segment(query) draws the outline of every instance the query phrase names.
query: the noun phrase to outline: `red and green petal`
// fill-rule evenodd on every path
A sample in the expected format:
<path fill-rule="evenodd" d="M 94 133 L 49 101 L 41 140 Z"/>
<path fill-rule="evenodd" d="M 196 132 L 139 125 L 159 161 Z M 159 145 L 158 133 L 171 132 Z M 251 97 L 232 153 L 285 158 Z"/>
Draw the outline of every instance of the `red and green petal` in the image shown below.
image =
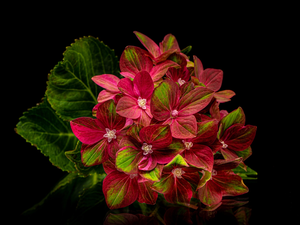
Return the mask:
<path fill-rule="evenodd" d="M 94 144 L 102 139 L 104 134 L 106 133 L 105 128 L 97 119 L 95 119 L 88 117 L 80 117 L 70 121 L 70 125 L 72 130 L 74 134 L 79 140 L 80 141 L 85 144 Z"/>
<path fill-rule="evenodd" d="M 175 179 L 173 174 L 171 173 L 166 173 L 162 175 L 160 180 L 159 182 L 155 182 L 151 188 L 152 189 L 155 191 L 160 192 L 158 193 L 164 194 L 170 191 L 173 187 L 174 183 L 174 179 Z"/>
<path fill-rule="evenodd" d="M 127 96 L 123 96 L 119 101 L 116 108 L 116 112 L 120 115 L 124 117 L 132 119 L 136 119 L 139 118 L 143 109 L 140 108 L 137 103 L 137 100 Z"/>
<path fill-rule="evenodd" d="M 193 90 L 192 90 L 187 94 L 183 96 L 180 100 L 179 106 L 178 108 L 179 116 L 185 116 L 194 114 L 205 108 L 211 101 L 213 96 L 213 91 L 203 87 L 198 87 Z"/>
<path fill-rule="evenodd" d="M 165 164 L 164 171 L 164 172 L 169 173 L 174 169 L 172 168 L 179 167 L 189 167 L 189 166 L 182 156 L 179 154 L 173 158 L 166 166 Z"/>
<path fill-rule="evenodd" d="M 134 32 L 134 33 L 139 40 L 144 46 L 152 55 L 155 59 L 156 58 L 160 55 L 161 52 L 159 46 L 151 39 L 145 35 L 139 32 L 135 31 Z"/>
<path fill-rule="evenodd" d="M 226 116 L 221 119 L 220 124 L 220 125 L 217 137 L 219 138 L 217 139 L 221 139 L 221 138 L 226 130 L 231 126 L 234 124 L 238 124 L 245 125 L 245 115 L 241 107 L 239 107 L 239 108 L 226 115 Z"/>
<path fill-rule="evenodd" d="M 120 80 L 117 76 L 110 74 L 101 74 L 103 75 L 98 75 L 91 78 L 96 84 L 102 87 L 111 92 L 118 93 L 119 93 L 119 89 L 117 87 Z"/>
<path fill-rule="evenodd" d="M 203 169 L 209 171 L 211 171 L 213 167 L 214 160 L 212 150 L 207 146 L 198 144 L 194 144 L 192 148 L 183 152 L 182 155 L 189 164 L 195 167 Z"/>
<path fill-rule="evenodd" d="M 122 92 L 117 93 L 104 90 L 102 90 L 99 94 L 97 98 L 97 102 L 100 103 L 102 103 L 108 100 L 113 99 L 120 93 Z"/>
<path fill-rule="evenodd" d="M 192 197 L 193 193 L 191 186 L 184 178 L 179 178 L 175 177 L 174 180 L 174 182 L 171 189 L 166 193 L 164 195 L 165 198 L 168 202 L 176 204 L 184 203 L 185 204 L 189 204 Z"/>
<path fill-rule="evenodd" d="M 180 51 L 180 49 L 177 41 L 174 35 L 170 34 L 167 34 L 164 38 L 162 42 L 160 44 L 160 48 L 161 52 L 165 52 L 171 49 L 177 49 L 175 50 Z"/>
<path fill-rule="evenodd" d="M 183 139 L 192 138 L 196 137 L 197 127 L 197 123 L 196 119 L 194 115 L 190 115 L 188 116 L 175 118 L 170 126 L 172 134 L 172 135 L 174 138 Z"/>
<path fill-rule="evenodd" d="M 200 201 L 204 204 L 209 206 L 217 204 L 222 201 L 222 188 L 212 180 L 208 180 L 205 185 L 198 190 L 198 197 Z"/>
<path fill-rule="evenodd" d="M 216 120 L 205 120 L 207 121 L 198 122 L 197 125 L 197 137 L 193 138 L 191 141 L 194 143 L 205 143 L 210 144 L 214 142 L 216 138 L 218 129 L 218 121 Z"/>
<path fill-rule="evenodd" d="M 105 127 L 106 128 L 120 130 L 123 128 L 126 122 L 126 118 L 123 117 L 116 113 L 116 109 L 115 102 L 112 100 L 110 100 L 103 103 L 98 107 L 97 114 L 97 118 Z"/>
<path fill-rule="evenodd" d="M 150 74 L 154 82 L 160 80 L 167 72 L 169 68 L 180 68 L 180 67 L 177 63 L 170 60 L 166 60 L 154 66 L 150 72 Z"/>
<path fill-rule="evenodd" d="M 237 175 L 232 172 L 231 172 L 224 174 L 222 173 L 213 177 L 214 182 L 218 184 L 222 189 L 222 192 L 223 196 L 235 196 L 247 193 L 249 190 L 247 186 L 244 183 L 241 177 Z"/>
<path fill-rule="evenodd" d="M 228 149 L 235 151 L 242 151 L 248 148 L 252 143 L 255 137 L 256 132 L 257 128 L 256 126 L 249 125 L 245 126 L 237 124 L 235 124 L 228 128 L 224 133 L 222 137 L 222 140 L 228 145 Z"/>
<path fill-rule="evenodd" d="M 107 205 L 110 209 L 113 209 L 122 208 L 132 204 L 133 202 L 137 200 L 138 196 L 138 186 L 137 179 L 135 178 L 131 178 L 131 176 L 119 171 L 113 171 L 106 176 L 103 182 L 103 191 Z"/>
<path fill-rule="evenodd" d="M 200 80 L 200 76 L 203 71 L 203 65 L 201 61 L 198 57 L 194 55 L 193 57 L 194 61 L 194 69 L 195 77 L 198 78 L 198 82 Z"/>
<path fill-rule="evenodd" d="M 117 152 L 116 157 L 116 167 L 117 169 L 129 174 L 136 174 L 138 170 L 138 165 L 142 158 L 142 150 L 137 149 L 132 143 L 132 146 L 126 146 L 122 148 Z"/>
<path fill-rule="evenodd" d="M 154 86 L 153 81 L 150 75 L 147 71 L 144 71 L 137 73 L 133 81 L 133 88 L 137 95 L 135 95 L 144 99 L 148 99 L 151 98 L 152 92 L 153 94 Z"/>
<path fill-rule="evenodd" d="M 218 171 L 218 172 L 224 170 L 222 171 L 227 171 L 235 168 L 242 162 L 243 158 L 241 157 L 237 158 L 231 160 L 227 160 L 217 159 L 214 161 L 214 169 Z"/>
<path fill-rule="evenodd" d="M 206 69 L 201 73 L 199 81 L 205 84 L 207 88 L 214 91 L 218 91 L 220 88 L 222 84 L 223 76 L 223 71 L 219 69 L 213 69 L 207 68 L 209 69 Z"/>
<path fill-rule="evenodd" d="M 132 46 L 127 46 L 123 52 L 120 58 L 120 70 L 123 72 L 129 72 L 133 74 L 137 74 L 139 72 L 144 70 L 145 71 L 150 72 L 153 66 L 152 60 L 148 57 L 146 55 L 144 50 L 138 47 Z"/>
<path fill-rule="evenodd" d="M 234 92 L 231 90 L 221 90 L 223 91 L 216 92 L 214 95 L 215 99 L 216 97 L 217 102 L 222 103 L 230 101 L 230 100 L 234 95 L 235 97 L 235 92 Z"/>
<path fill-rule="evenodd" d="M 138 165 L 138 169 L 144 171 L 150 171 L 154 169 L 156 167 L 157 163 L 156 156 L 153 154 L 150 154 L 143 156 L 140 161 Z"/>
<path fill-rule="evenodd" d="M 140 176 L 148 180 L 156 182 L 160 181 L 162 173 L 163 167 L 165 167 L 161 164 L 157 164 L 157 165 L 153 170 L 149 171 L 144 171 L 140 170 L 139 173 Z"/>
<path fill-rule="evenodd" d="M 138 183 L 139 191 L 138 202 L 153 205 L 155 204 L 158 196 L 158 193 L 152 190 L 151 187 L 152 186 L 154 182 L 152 181 L 145 181 L 147 182 L 142 182 Z"/>
<path fill-rule="evenodd" d="M 177 84 L 174 81 L 170 80 L 165 80 L 154 90 L 150 105 L 152 114 L 154 118 L 160 121 L 164 121 L 170 117 L 170 113 L 172 109 L 176 106 L 179 100 L 180 94 L 179 88 Z"/>
<path fill-rule="evenodd" d="M 171 132 L 170 127 L 169 125 L 151 125 L 141 129 L 139 133 L 141 140 L 146 143 L 152 145 L 152 148 L 164 148 L 168 146 L 172 143 L 172 136 Z"/>
<path fill-rule="evenodd" d="M 106 139 L 102 139 L 102 140 L 94 144 L 86 145 L 87 144 L 82 144 L 81 153 L 81 160 L 84 165 L 84 166 L 88 167 L 97 165 L 101 164 L 107 160 L 109 156 L 108 153 L 107 149 L 107 145 L 109 144 Z"/>

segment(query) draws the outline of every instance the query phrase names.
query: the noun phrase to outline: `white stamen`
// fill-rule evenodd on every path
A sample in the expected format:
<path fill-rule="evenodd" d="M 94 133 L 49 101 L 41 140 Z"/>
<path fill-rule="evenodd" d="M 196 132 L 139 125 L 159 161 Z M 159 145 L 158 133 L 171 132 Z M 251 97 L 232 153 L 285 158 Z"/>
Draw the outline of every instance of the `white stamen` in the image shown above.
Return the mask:
<path fill-rule="evenodd" d="M 223 148 L 227 148 L 229 146 L 223 142 L 225 141 L 221 141 L 222 147 Z"/>
<path fill-rule="evenodd" d="M 147 143 L 143 143 L 142 150 L 144 151 L 143 154 L 144 155 L 146 155 L 150 153 L 150 154 L 153 153 L 152 146 L 153 145 L 148 145 Z"/>
<path fill-rule="evenodd" d="M 181 79 L 180 77 L 178 80 L 179 85 L 182 86 L 185 82 L 186 84 L 186 81 Z"/>
<path fill-rule="evenodd" d="M 190 149 L 193 145 L 193 143 L 191 142 L 187 142 L 184 140 L 181 141 L 184 143 L 186 150 L 190 150 Z"/>
<path fill-rule="evenodd" d="M 172 116 L 175 117 L 178 115 L 178 111 L 177 110 L 173 110 L 171 113 Z"/>
<path fill-rule="evenodd" d="M 108 138 L 108 140 L 109 144 L 112 140 L 112 139 L 116 139 L 116 135 L 114 134 L 116 134 L 116 130 L 115 129 L 111 130 L 110 130 L 107 128 L 105 128 L 105 129 L 107 133 L 102 136 Z"/>
<path fill-rule="evenodd" d="M 172 170 L 172 173 L 178 178 L 182 178 L 182 176 L 181 175 L 185 173 L 181 168 L 176 168 Z"/>
<path fill-rule="evenodd" d="M 146 99 L 142 99 L 140 96 L 138 99 L 138 103 L 139 107 L 143 108 L 141 109 L 146 109 L 146 104 L 147 100 Z"/>

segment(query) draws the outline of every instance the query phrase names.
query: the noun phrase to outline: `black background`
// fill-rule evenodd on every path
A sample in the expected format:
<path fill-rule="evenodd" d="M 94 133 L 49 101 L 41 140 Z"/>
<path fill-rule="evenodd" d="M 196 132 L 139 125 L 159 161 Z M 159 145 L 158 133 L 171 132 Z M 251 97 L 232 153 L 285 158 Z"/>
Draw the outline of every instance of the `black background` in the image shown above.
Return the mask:
<path fill-rule="evenodd" d="M 41 200 L 65 174 L 57 168 L 51 165 L 48 159 L 14 131 L 19 119 L 23 113 L 40 102 L 45 93 L 48 73 L 63 58 L 62 54 L 68 46 L 80 37 L 91 35 L 98 38 L 115 51 L 118 58 L 127 45 L 143 47 L 132 31 L 139 31 L 154 40 L 157 44 L 162 41 L 166 34 L 171 33 L 176 37 L 181 49 L 192 44 L 192 50 L 189 55 L 196 55 L 202 62 L 205 68 L 213 68 L 222 69 L 224 73 L 223 83 L 221 90 L 231 89 L 236 93 L 231 102 L 221 103 L 220 108 L 231 111 L 241 106 L 246 114 L 246 124 L 258 126 L 256 137 L 252 145 L 253 154 L 245 163 L 258 172 L 258 181 L 249 184 L 250 191 L 248 195 L 253 213 L 249 224 L 257 224 L 262 218 L 266 221 L 275 217 L 267 213 L 268 209 L 280 210 L 284 206 L 272 203 L 284 195 L 286 205 L 290 205 L 294 200 L 290 199 L 291 191 L 281 193 L 282 181 L 281 175 L 274 176 L 274 170 L 278 175 L 283 170 L 275 163 L 269 163 L 272 159 L 272 153 L 266 154 L 275 148 L 276 136 L 269 140 L 270 126 L 270 115 L 278 118 L 275 110 L 270 110 L 272 90 L 270 88 L 273 84 L 274 73 L 270 69 L 270 59 L 274 52 L 270 40 L 274 33 L 274 28 L 277 24 L 276 15 L 265 17 L 267 9 L 249 5 L 202 6 L 198 4 L 184 3 L 174 6 L 153 5 L 148 1 L 145 7 L 140 6 L 138 10 L 132 5 L 86 5 L 76 4 L 71 7 L 62 8 L 59 4 L 51 7 L 41 5 L 38 10 L 30 10 L 25 12 L 21 8 L 12 14 L 18 17 L 18 22 L 6 27 L 11 28 L 6 37 L 2 44 L 4 48 L 8 47 L 7 64 L 2 66 L 9 68 L 9 73 L 4 75 L 10 80 L 10 91 L 3 94 L 6 104 L 5 111 L 9 116 L 9 126 L 5 132 L 10 134 L 3 150 L 3 158 L 5 174 L 8 178 L 4 185 L 12 194 L 5 208 L 14 215 L 18 215 L 23 211 Z M 82 14 L 83 8 L 87 10 Z"/>

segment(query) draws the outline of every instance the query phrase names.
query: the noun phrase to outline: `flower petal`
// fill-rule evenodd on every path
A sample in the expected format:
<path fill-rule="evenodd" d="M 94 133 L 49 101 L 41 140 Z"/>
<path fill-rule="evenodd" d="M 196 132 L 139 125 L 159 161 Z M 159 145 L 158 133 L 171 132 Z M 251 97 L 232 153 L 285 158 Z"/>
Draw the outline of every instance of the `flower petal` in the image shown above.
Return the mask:
<path fill-rule="evenodd" d="M 235 94 L 236 93 L 231 90 L 221 90 L 223 91 L 216 92 L 214 95 L 215 99 L 216 97 L 217 102 L 221 103 L 230 101 L 230 98 L 234 96 Z"/>
<path fill-rule="evenodd" d="M 194 61 L 194 67 L 195 77 L 198 78 L 198 82 L 200 80 L 200 76 L 203 71 L 203 65 L 199 58 L 198 57 L 194 55 L 193 57 Z"/>
<path fill-rule="evenodd" d="M 81 154 L 81 159 L 83 164 L 87 167 L 93 166 L 101 164 L 107 160 L 109 155 L 108 154 L 107 147 L 108 143 L 107 140 L 103 139 L 102 140 L 94 144 L 89 145 L 83 144 L 82 143 Z"/>
<path fill-rule="evenodd" d="M 120 58 L 120 68 L 121 72 L 129 72 L 133 74 L 137 74 L 139 72 L 144 70 L 145 71 L 150 72 L 153 66 L 152 60 L 148 57 L 146 55 L 144 50 L 138 47 L 132 46 L 127 46 L 123 52 Z"/>
<path fill-rule="evenodd" d="M 155 168 L 150 171 L 144 171 L 140 170 L 139 172 L 140 176 L 148 180 L 150 180 L 156 182 L 160 181 L 162 173 L 163 167 L 163 165 L 159 164 L 157 164 Z"/>
<path fill-rule="evenodd" d="M 204 204 L 209 206 L 217 204 L 222 201 L 222 190 L 220 186 L 216 184 L 213 180 L 208 180 L 205 185 L 198 190 L 198 197 L 200 201 Z"/>
<path fill-rule="evenodd" d="M 172 143 L 172 136 L 171 132 L 170 127 L 169 125 L 160 125 L 156 124 L 158 125 L 152 125 L 142 128 L 139 134 L 142 141 L 148 144 L 151 144 L 153 148 L 164 148 L 168 146 Z"/>
<path fill-rule="evenodd" d="M 173 81 L 169 80 L 165 80 L 154 90 L 151 101 L 150 106 L 152 114 L 154 118 L 160 121 L 164 121 L 169 118 L 170 118 L 170 113 L 173 108 L 175 109 L 176 106 L 179 100 L 180 94 L 179 88 L 177 84 Z"/>
<path fill-rule="evenodd" d="M 122 148 L 117 152 L 116 157 L 116 164 L 115 164 L 117 169 L 129 174 L 136 174 L 138 170 L 138 165 L 142 158 L 142 150 L 138 149 L 133 144 L 130 146 L 126 146 Z"/>
<path fill-rule="evenodd" d="M 145 71 L 144 71 L 137 73 L 133 81 L 134 89 L 137 94 L 137 96 L 142 98 L 143 99 L 147 99 L 151 98 L 152 92 L 153 94 L 154 86 L 153 81 L 149 73 Z"/>
<path fill-rule="evenodd" d="M 151 187 L 153 183 L 152 181 L 145 181 L 147 182 L 142 182 L 138 183 L 139 191 L 138 202 L 153 205 L 155 204 L 158 196 L 158 193 L 152 190 Z"/>
<path fill-rule="evenodd" d="M 116 112 L 120 115 L 124 117 L 132 119 L 136 119 L 140 117 L 142 109 L 138 106 L 137 101 L 137 100 L 127 96 L 123 96 L 119 101 L 116 108 Z"/>
<path fill-rule="evenodd" d="M 192 138 L 196 137 L 197 125 L 196 119 L 194 115 L 191 115 L 183 117 L 178 117 L 174 119 L 173 118 L 173 122 L 170 126 L 172 134 L 173 137 L 176 138 L 183 139 Z"/>
<path fill-rule="evenodd" d="M 215 140 L 217 135 L 218 127 L 218 121 L 216 120 L 205 120 L 207 121 L 199 122 L 197 124 L 197 137 L 192 139 L 191 141 L 194 143 L 201 143 L 212 144 Z"/>
<path fill-rule="evenodd" d="M 74 134 L 82 143 L 87 144 L 93 144 L 101 140 L 106 132 L 105 131 L 105 127 L 96 119 L 91 118 L 87 117 L 81 117 L 70 121 L 70 125 L 72 130 Z"/>
<path fill-rule="evenodd" d="M 109 91 L 103 90 L 99 93 L 99 94 L 97 98 L 98 103 L 102 103 L 108 100 L 113 99 L 114 99 L 116 95 L 120 94 L 118 93 L 114 93 Z"/>
<path fill-rule="evenodd" d="M 155 58 L 159 56 L 160 54 L 160 50 L 158 45 L 151 39 L 145 35 L 139 32 L 135 31 L 133 32 L 140 41 L 144 46 Z"/>
<path fill-rule="evenodd" d="M 206 85 L 207 88 L 214 91 L 218 91 L 220 88 L 222 84 L 223 76 L 223 71 L 219 69 L 215 69 L 207 68 L 201 73 L 199 81 Z"/>
<path fill-rule="evenodd" d="M 97 75 L 91 78 L 96 84 L 106 89 L 111 92 L 119 93 L 119 91 L 117 87 L 118 83 L 120 80 L 117 76 L 110 74 L 103 74 L 101 75 Z"/>
<path fill-rule="evenodd" d="M 137 99 L 139 97 L 135 91 L 134 90 L 134 86 L 132 81 L 128 78 L 123 78 L 123 80 L 122 78 L 118 84 L 118 89 L 125 95 L 133 97 L 131 98 L 135 98 Z"/>
<path fill-rule="evenodd" d="M 212 171 L 214 160 L 212 150 L 207 146 L 198 144 L 194 144 L 192 148 L 183 152 L 182 155 L 190 165 L 209 171 Z"/>
<path fill-rule="evenodd" d="M 179 116 L 185 116 L 194 114 L 205 108 L 211 101 L 213 97 L 213 91 L 203 87 L 198 87 L 193 90 L 192 90 L 187 94 L 183 96 L 180 100 L 179 106 L 178 108 Z"/>
<path fill-rule="evenodd" d="M 138 165 L 139 170 L 145 171 L 149 171 L 152 170 L 156 167 L 157 163 L 156 156 L 152 154 L 148 154 L 148 155 L 143 156 L 141 160 Z"/>
<path fill-rule="evenodd" d="M 177 41 L 174 35 L 170 34 L 168 34 L 164 37 L 163 41 L 160 44 L 161 53 L 162 52 L 166 52 L 166 51 L 171 49 L 175 49 L 179 51 L 180 51 L 180 49 Z"/>
<path fill-rule="evenodd" d="M 132 204 L 133 202 L 137 200 L 138 196 L 138 186 L 137 179 L 135 178 L 131 179 L 130 176 L 122 172 L 117 171 L 113 171 L 107 175 L 103 181 L 103 191 L 107 205 L 110 209 L 122 208 Z"/>
<path fill-rule="evenodd" d="M 173 187 L 174 183 L 174 179 L 175 179 L 172 173 L 168 173 L 170 174 L 163 174 L 160 181 L 159 182 L 155 182 L 151 188 L 152 189 L 155 191 L 157 191 L 159 193 L 164 194 L 170 191 Z"/>
<path fill-rule="evenodd" d="M 152 70 L 151 69 L 150 74 L 154 82 L 160 80 L 167 72 L 169 68 L 180 68 L 180 67 L 177 63 L 170 60 L 166 60 L 154 66 Z"/>

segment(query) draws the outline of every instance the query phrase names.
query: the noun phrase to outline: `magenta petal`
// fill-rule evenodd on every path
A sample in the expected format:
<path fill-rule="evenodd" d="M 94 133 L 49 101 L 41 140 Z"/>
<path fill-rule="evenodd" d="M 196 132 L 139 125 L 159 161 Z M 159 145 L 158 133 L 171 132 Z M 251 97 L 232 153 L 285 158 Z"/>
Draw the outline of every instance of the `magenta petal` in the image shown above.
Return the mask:
<path fill-rule="evenodd" d="M 155 58 L 159 56 L 160 54 L 160 50 L 158 45 L 151 39 L 145 35 L 139 32 L 135 31 L 134 32 L 134 33 L 140 41 L 144 46 Z"/>
<path fill-rule="evenodd" d="M 169 146 L 172 142 L 172 136 L 171 132 L 170 127 L 169 125 L 152 125 L 142 128 L 139 134 L 142 141 L 153 146 L 153 148 L 163 148 Z"/>
<path fill-rule="evenodd" d="M 173 119 L 173 122 L 170 127 L 171 127 L 172 136 L 175 138 L 182 139 L 192 138 L 196 137 L 197 124 L 196 119 L 194 115 L 189 115 L 191 116 L 182 117 L 178 117 L 175 119 Z"/>
<path fill-rule="evenodd" d="M 108 100 L 113 99 L 114 99 L 117 94 L 118 94 L 120 93 L 109 92 L 111 91 L 102 90 L 99 94 L 97 99 L 98 103 L 102 103 Z"/>
<path fill-rule="evenodd" d="M 120 115 L 124 117 L 132 119 L 136 119 L 140 117 L 142 108 L 139 107 L 136 100 L 130 97 L 124 96 L 119 101 L 116 108 L 116 112 Z"/>
<path fill-rule="evenodd" d="M 153 154 L 148 155 L 150 154 L 146 155 L 144 155 L 139 163 L 138 167 L 140 170 L 147 171 L 153 170 L 156 167 L 157 163 L 156 156 Z"/>
<path fill-rule="evenodd" d="M 87 117 L 81 117 L 70 121 L 71 128 L 74 134 L 82 143 L 87 144 L 93 144 L 101 140 L 106 132 L 105 131 L 105 127 L 101 124 L 95 119 Z"/>
<path fill-rule="evenodd" d="M 217 204 L 222 201 L 222 190 L 220 186 L 216 184 L 213 180 L 210 180 L 206 182 L 206 183 L 203 187 L 198 190 L 198 197 L 200 201 L 204 204 L 209 206 Z"/>
<path fill-rule="evenodd" d="M 174 35 L 170 34 L 168 34 L 164 37 L 163 41 L 160 44 L 160 48 L 162 52 L 166 52 L 168 50 L 173 49 L 177 49 L 175 50 L 180 51 L 180 49 L 177 41 Z"/>
<path fill-rule="evenodd" d="M 117 76 L 110 74 L 102 74 L 104 75 L 99 75 L 92 77 L 92 80 L 98 85 L 106 89 L 111 92 L 116 92 L 118 93 L 119 91 L 117 87 L 118 83 L 120 80 Z"/>
<path fill-rule="evenodd" d="M 159 80 L 160 79 L 165 75 L 169 68 L 180 68 L 180 66 L 176 63 L 170 60 L 166 60 L 154 66 L 152 70 L 151 69 L 150 74 L 154 82 Z"/>
<path fill-rule="evenodd" d="M 214 91 L 218 91 L 220 88 L 222 84 L 223 76 L 223 71 L 218 69 L 213 69 L 207 68 L 209 69 L 205 69 L 201 75 L 199 81 L 205 84 L 207 88 L 208 88 Z"/>
<path fill-rule="evenodd" d="M 135 178 L 130 178 L 133 177 L 122 172 L 117 171 L 113 171 L 106 176 L 103 182 L 103 187 L 102 187 L 105 198 L 107 205 L 110 209 L 122 208 L 132 204 L 133 202 L 137 200 L 138 196 L 138 186 L 137 179 Z"/>
<path fill-rule="evenodd" d="M 130 78 L 128 79 L 132 78 L 132 80 L 135 76 L 135 74 L 128 72 L 120 72 L 120 74 L 126 78 Z"/>
<path fill-rule="evenodd" d="M 136 92 L 134 90 L 134 86 L 132 81 L 128 78 L 123 78 L 123 80 L 122 78 L 118 84 L 118 87 L 120 91 L 124 94 L 128 96 L 130 96 L 134 98 L 138 98 L 140 96 L 137 96 Z"/>
<path fill-rule="evenodd" d="M 138 73 L 137 73 L 133 81 L 134 89 L 137 94 L 137 96 L 141 97 L 143 99 L 150 99 L 154 89 L 154 84 L 152 79 L 149 73 L 145 71 L 143 71 Z"/>
<path fill-rule="evenodd" d="M 197 56 L 193 56 L 194 62 L 194 68 L 196 79 L 197 77 L 200 81 L 200 76 L 203 71 L 203 65 L 199 58 Z"/>

